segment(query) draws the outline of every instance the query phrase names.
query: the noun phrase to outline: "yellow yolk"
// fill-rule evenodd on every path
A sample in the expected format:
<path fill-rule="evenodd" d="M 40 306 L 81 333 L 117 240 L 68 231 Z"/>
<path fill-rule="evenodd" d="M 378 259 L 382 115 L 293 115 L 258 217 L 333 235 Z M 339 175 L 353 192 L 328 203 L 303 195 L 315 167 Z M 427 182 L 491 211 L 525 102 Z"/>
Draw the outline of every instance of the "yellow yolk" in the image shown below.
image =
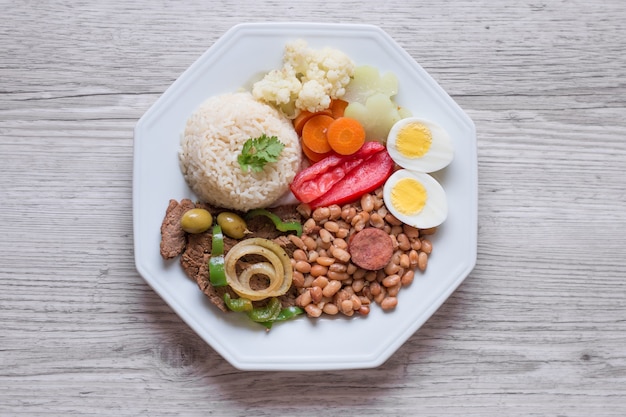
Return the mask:
<path fill-rule="evenodd" d="M 396 147 L 401 154 L 409 158 L 419 158 L 424 156 L 430 149 L 432 142 L 432 135 L 430 129 L 426 126 L 420 123 L 409 123 L 399 131 L 397 136 Z"/>
<path fill-rule="evenodd" d="M 391 191 L 391 198 L 393 206 L 400 212 L 406 215 L 410 215 L 418 213 L 422 210 L 426 202 L 428 196 L 425 187 L 417 180 L 410 178 L 402 178 L 394 185 Z"/>

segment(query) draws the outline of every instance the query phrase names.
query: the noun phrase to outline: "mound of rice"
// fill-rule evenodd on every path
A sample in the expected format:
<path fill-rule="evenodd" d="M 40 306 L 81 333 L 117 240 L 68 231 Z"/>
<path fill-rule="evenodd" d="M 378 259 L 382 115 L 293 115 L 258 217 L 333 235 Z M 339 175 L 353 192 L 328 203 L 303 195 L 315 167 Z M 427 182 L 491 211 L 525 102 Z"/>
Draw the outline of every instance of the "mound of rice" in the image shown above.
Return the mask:
<path fill-rule="evenodd" d="M 248 93 L 234 93 L 211 97 L 201 104 L 187 121 L 179 155 L 182 172 L 189 186 L 200 200 L 217 206 L 244 211 L 256 208 L 269 206 L 287 192 L 290 184 L 298 170 L 301 162 L 301 149 L 298 137 L 290 121 L 269 105 L 257 101 Z M 263 135 L 276 136 L 285 146 L 277 162 L 265 164 L 263 172 L 243 171 L 236 160 L 247 140 Z"/>

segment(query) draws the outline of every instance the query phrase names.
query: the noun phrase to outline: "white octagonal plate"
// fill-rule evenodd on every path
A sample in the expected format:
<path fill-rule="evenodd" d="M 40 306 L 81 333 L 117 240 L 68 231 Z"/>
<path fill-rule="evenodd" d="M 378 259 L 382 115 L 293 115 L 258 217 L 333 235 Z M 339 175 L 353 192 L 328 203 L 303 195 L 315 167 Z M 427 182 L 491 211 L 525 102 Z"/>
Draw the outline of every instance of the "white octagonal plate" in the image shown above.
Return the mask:
<path fill-rule="evenodd" d="M 133 195 L 134 246 L 137 269 L 146 281 L 177 313 L 200 336 L 236 368 L 244 370 L 319 370 L 369 368 L 381 365 L 431 316 L 470 273 L 476 262 L 477 238 L 477 167 L 475 126 L 472 121 L 432 78 L 397 44 L 382 29 L 367 25 L 298 23 L 239 24 L 228 31 L 176 80 L 138 122 L 135 129 Z M 186 120 L 200 103 L 212 95 L 236 91 L 264 72 L 281 66 L 283 49 L 287 41 L 304 38 L 313 49 L 328 46 L 343 50 L 359 65 L 367 64 L 377 66 L 381 72 L 392 71 L 399 78 L 399 92 L 395 100 L 416 115 L 437 122 L 449 131 L 455 147 L 455 159 L 447 168 L 435 175 L 446 191 L 449 204 L 449 217 L 434 237 L 434 247 L 426 273 L 417 273 L 414 282 L 400 292 L 398 307 L 386 314 L 376 305 L 367 317 L 301 318 L 276 325 L 269 333 L 240 314 L 224 314 L 212 305 L 194 283 L 186 277 L 177 260 L 164 262 L 159 253 L 160 227 L 169 199 L 195 198 L 183 179 L 178 163 L 179 142 Z"/>

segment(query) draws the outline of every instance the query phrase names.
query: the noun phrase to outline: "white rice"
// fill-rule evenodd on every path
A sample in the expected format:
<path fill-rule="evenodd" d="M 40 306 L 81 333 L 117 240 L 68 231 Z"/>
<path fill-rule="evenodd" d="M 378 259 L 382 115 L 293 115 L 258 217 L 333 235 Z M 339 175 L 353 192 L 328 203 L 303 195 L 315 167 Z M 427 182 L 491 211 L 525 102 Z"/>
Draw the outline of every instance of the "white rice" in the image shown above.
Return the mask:
<path fill-rule="evenodd" d="M 189 186 L 200 200 L 217 206 L 244 211 L 256 208 L 269 206 L 289 190 L 289 185 L 299 168 L 302 156 L 299 139 L 290 121 L 269 105 L 257 101 L 248 93 L 235 93 L 212 97 L 201 104 L 187 121 L 179 155 L 182 172 Z M 237 159 L 247 139 L 260 137 L 263 133 L 269 136 L 275 136 L 285 145 L 277 162 L 266 164 L 262 172 L 242 171 Z"/>

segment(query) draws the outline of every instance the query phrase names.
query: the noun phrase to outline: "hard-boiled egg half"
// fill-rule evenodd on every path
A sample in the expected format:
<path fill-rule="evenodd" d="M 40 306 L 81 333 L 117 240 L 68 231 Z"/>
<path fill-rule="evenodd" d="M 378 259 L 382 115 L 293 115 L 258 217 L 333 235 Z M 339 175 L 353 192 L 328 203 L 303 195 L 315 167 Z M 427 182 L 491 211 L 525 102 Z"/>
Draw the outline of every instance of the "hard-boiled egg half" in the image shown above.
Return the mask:
<path fill-rule="evenodd" d="M 447 131 L 435 123 L 427 120 L 414 117 L 410 117 L 399 120 L 392 126 L 387 139 L 387 148 L 390 155 L 398 165 L 407 169 L 427 173 L 437 171 L 449 165 L 454 156 L 454 149 Z"/>
<path fill-rule="evenodd" d="M 410 226 L 421 229 L 425 229 L 438 226 L 446 219 L 448 211 L 447 199 L 443 187 L 429 174 L 404 169 L 400 169 L 393 173 L 386 182 L 383 189 L 383 197 L 386 207 L 397 219 Z"/>
<path fill-rule="evenodd" d="M 393 173 L 384 184 L 383 197 L 386 207 L 396 218 L 404 223 L 417 228 L 424 229 L 438 226 L 447 218 L 448 208 L 446 194 L 441 185 L 428 173 L 440 170 L 450 164 L 454 156 L 454 150 L 448 133 L 438 125 L 432 122 L 414 117 L 409 117 L 396 122 L 390 131 L 387 142 L 387 150 L 394 161 L 402 168 Z"/>

